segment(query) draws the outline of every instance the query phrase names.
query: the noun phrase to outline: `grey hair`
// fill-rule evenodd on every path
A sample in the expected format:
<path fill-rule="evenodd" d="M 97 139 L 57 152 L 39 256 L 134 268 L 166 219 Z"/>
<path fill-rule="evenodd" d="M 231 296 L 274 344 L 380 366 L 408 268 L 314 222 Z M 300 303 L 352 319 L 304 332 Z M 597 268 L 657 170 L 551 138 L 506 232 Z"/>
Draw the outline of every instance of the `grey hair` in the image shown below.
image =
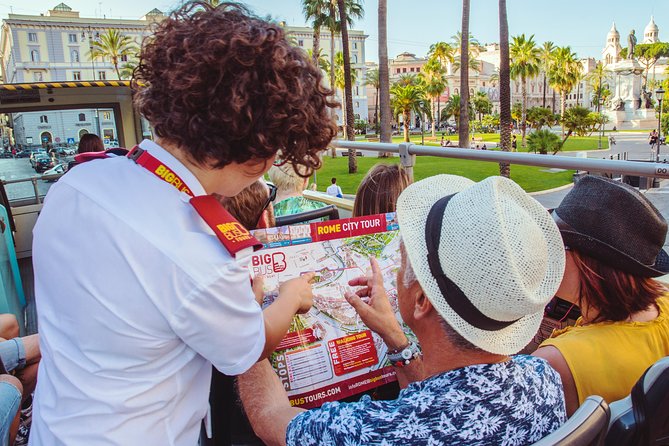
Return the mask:
<path fill-rule="evenodd" d="M 453 329 L 443 317 L 437 312 L 440 324 L 445 336 L 454 347 L 460 351 L 473 352 L 483 351 L 467 340 Z M 418 281 L 405 249 L 404 251 L 403 259 L 404 261 L 403 286 L 408 289 L 418 282 Z"/>

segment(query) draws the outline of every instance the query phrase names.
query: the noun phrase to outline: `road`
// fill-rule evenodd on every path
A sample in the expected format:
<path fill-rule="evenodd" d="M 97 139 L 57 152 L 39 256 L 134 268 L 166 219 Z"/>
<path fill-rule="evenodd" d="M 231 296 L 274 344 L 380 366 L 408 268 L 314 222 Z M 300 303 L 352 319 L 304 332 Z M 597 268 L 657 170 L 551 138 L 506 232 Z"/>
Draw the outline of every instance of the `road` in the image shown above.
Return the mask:
<path fill-rule="evenodd" d="M 10 180 L 35 177 L 39 178 L 41 174 L 37 174 L 30 164 L 29 158 L 6 159 L 0 158 L 0 179 L 7 181 Z M 12 200 L 35 197 L 33 182 L 28 181 L 26 182 L 6 185 L 5 188 L 9 199 Z M 42 180 L 37 180 L 37 184 L 40 195 L 45 195 L 52 184 Z M 60 161 L 65 162 L 73 157 L 64 158 Z"/>

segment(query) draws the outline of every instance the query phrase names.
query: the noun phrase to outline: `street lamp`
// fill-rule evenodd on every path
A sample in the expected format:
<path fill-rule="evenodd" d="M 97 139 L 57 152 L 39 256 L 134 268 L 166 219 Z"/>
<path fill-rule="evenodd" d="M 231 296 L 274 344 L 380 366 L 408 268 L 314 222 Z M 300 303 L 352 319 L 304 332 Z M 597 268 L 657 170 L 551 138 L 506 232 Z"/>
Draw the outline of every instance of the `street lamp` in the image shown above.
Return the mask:
<path fill-rule="evenodd" d="M 658 132 L 657 143 L 656 162 L 659 161 L 659 156 L 661 139 L 662 131 L 661 127 L 662 109 L 662 104 L 663 98 L 665 91 L 661 86 L 655 92 L 658 103 L 659 112 L 658 121 Z"/>

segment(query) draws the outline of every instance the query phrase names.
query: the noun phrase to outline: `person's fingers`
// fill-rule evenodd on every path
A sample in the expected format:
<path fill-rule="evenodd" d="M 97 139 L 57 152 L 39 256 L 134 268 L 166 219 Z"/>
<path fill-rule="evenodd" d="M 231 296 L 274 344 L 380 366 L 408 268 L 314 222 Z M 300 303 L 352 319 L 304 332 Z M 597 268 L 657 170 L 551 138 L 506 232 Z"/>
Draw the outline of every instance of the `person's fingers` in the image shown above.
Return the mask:
<path fill-rule="evenodd" d="M 380 267 L 376 258 L 372 256 L 371 258 L 370 256 L 370 261 L 372 272 L 372 280 L 380 284 L 383 284 L 383 280 L 381 271 Z"/>
<path fill-rule="evenodd" d="M 355 310 L 360 316 L 363 320 L 368 313 L 370 309 L 369 305 L 364 302 L 359 296 L 353 293 L 345 292 L 345 297 L 347 301 Z"/>
<path fill-rule="evenodd" d="M 366 287 L 355 291 L 355 294 L 360 297 L 369 297 L 370 295 L 370 288 Z"/>
<path fill-rule="evenodd" d="M 303 275 L 300 276 L 307 281 L 310 282 L 315 278 L 315 272 L 309 272 L 301 274 Z"/>
<path fill-rule="evenodd" d="M 264 278 L 261 276 L 255 276 L 252 282 L 252 290 L 254 294 L 256 300 L 258 304 L 262 306 L 263 298 L 263 292 Z"/>
<path fill-rule="evenodd" d="M 351 286 L 367 286 L 368 284 L 368 278 L 365 276 L 360 276 L 349 280 L 348 284 Z"/>

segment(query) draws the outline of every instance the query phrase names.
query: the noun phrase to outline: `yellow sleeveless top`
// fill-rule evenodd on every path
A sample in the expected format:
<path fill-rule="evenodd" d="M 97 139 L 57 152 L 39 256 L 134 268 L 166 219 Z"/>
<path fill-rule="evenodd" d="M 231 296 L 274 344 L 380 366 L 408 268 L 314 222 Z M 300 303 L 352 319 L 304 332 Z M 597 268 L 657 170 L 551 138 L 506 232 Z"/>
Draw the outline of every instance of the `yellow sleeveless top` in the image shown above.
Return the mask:
<path fill-rule="evenodd" d="M 665 356 L 669 356 L 669 297 L 665 295 L 656 301 L 659 308 L 659 315 L 655 320 L 647 322 L 604 322 L 580 326 L 581 318 L 577 321 L 575 326 L 556 331 L 551 337 L 543 342 L 539 347 L 553 346 L 559 350 L 569 367 L 574 379 L 580 405 L 589 395 L 599 395 L 609 403 L 627 397 L 633 386 L 649 366 Z"/>

